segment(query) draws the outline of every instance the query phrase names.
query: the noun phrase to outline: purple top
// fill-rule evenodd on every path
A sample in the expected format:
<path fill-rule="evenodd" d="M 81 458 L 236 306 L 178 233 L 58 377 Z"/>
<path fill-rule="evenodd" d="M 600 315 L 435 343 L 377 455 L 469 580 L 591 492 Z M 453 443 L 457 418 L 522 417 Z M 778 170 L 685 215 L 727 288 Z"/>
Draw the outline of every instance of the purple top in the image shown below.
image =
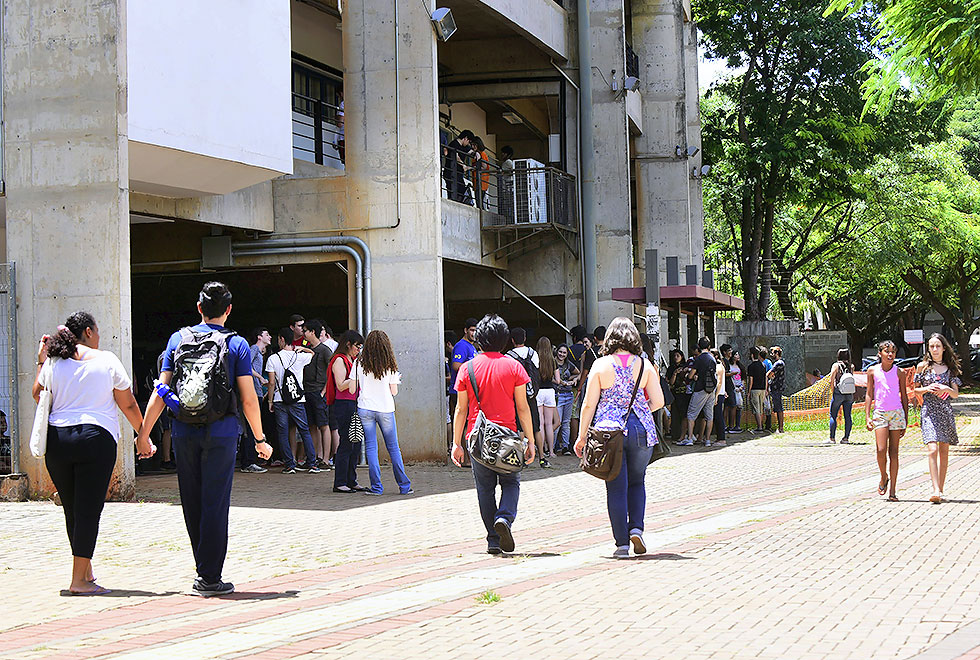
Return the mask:
<path fill-rule="evenodd" d="M 602 389 L 592 425 L 596 427 L 624 428 L 626 413 L 636 380 L 632 368 L 633 360 L 631 355 L 617 354 L 620 364 L 614 364 L 615 380 L 612 388 Z M 655 424 L 644 391 L 639 389 L 632 409 L 646 430 L 648 447 L 655 446 L 658 441 Z"/>
<path fill-rule="evenodd" d="M 902 409 L 900 386 L 898 375 L 899 369 L 897 365 L 893 364 L 892 369 L 886 372 L 879 365 L 874 371 L 874 403 L 876 411 L 893 411 Z"/>

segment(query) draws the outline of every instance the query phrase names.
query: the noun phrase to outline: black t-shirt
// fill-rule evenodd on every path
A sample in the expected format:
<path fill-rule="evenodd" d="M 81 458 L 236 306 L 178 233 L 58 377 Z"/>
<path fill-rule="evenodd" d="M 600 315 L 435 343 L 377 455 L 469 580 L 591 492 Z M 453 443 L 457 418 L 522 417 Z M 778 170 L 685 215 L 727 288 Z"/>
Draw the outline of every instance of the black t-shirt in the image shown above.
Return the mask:
<path fill-rule="evenodd" d="M 748 365 L 747 372 L 748 377 L 752 379 L 752 390 L 762 390 L 766 389 L 766 369 L 764 364 L 760 360 L 755 360 Z"/>
<path fill-rule="evenodd" d="M 570 356 L 572 361 L 576 367 L 581 369 L 581 359 L 586 350 L 585 344 L 576 343 L 569 346 Z"/>
<path fill-rule="evenodd" d="M 312 348 L 314 354 L 310 363 L 304 367 L 303 376 L 303 387 L 306 392 L 318 392 L 322 391 L 327 382 L 329 362 L 332 357 L 333 353 L 325 343 L 321 342 L 316 346 Z"/>
<path fill-rule="evenodd" d="M 580 369 L 583 374 L 589 371 L 598 357 L 596 350 L 594 348 L 586 350 L 582 357 L 582 364 Z"/>
<path fill-rule="evenodd" d="M 697 375 L 692 389 L 696 392 L 706 390 L 706 383 L 709 373 L 714 374 L 717 364 L 713 356 L 708 351 L 700 354 L 695 358 L 694 365 Z"/>
<path fill-rule="evenodd" d="M 457 138 L 447 144 L 448 151 L 446 155 L 443 170 L 448 173 L 452 173 L 457 169 L 462 169 L 462 167 L 457 160 L 457 156 L 465 155 L 466 151 Z"/>
<path fill-rule="evenodd" d="M 733 396 L 735 391 L 735 386 L 731 371 L 731 365 L 728 360 L 723 358 L 723 364 L 725 371 L 725 391 L 727 395 Z"/>

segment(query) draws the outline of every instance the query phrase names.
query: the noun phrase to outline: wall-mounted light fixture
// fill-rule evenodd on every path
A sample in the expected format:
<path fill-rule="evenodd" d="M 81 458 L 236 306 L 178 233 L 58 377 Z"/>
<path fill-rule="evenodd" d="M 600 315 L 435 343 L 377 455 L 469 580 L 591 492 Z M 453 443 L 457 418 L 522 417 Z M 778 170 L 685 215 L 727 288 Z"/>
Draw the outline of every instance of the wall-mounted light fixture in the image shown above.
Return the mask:
<path fill-rule="evenodd" d="M 446 42 L 456 32 L 457 28 L 456 23 L 449 8 L 436 8 L 431 15 L 432 22 L 439 40 Z"/>
<path fill-rule="evenodd" d="M 708 175 L 711 169 L 711 165 L 703 165 L 700 167 L 693 167 L 691 177 L 696 180 L 699 180 Z"/>
<path fill-rule="evenodd" d="M 679 158 L 685 158 L 683 157 L 691 158 L 699 152 L 699 148 L 694 146 L 689 146 L 683 147 L 679 146 L 675 146 L 675 155 Z"/>

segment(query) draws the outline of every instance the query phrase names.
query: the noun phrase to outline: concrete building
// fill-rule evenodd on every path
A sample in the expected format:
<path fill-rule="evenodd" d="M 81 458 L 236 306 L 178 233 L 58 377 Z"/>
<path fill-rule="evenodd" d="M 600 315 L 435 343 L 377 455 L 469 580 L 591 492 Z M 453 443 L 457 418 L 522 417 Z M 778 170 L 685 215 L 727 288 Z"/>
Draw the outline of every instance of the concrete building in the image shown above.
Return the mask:
<path fill-rule="evenodd" d="M 14 412 L 16 466 L 37 494 L 51 490 L 43 465 L 26 450 L 34 405 L 30 395 L 38 338 L 80 307 L 97 316 L 104 346 L 132 366 L 140 400 L 146 396 L 145 380 L 171 331 L 194 321 L 195 294 L 207 279 L 226 280 L 236 297 L 229 325 L 244 334 L 253 326 L 283 327 L 292 312 L 323 319 L 337 331 L 383 329 L 392 337 L 404 380 L 397 402 L 403 452 L 409 460 L 445 460 L 444 329 L 460 330 L 464 318 L 494 311 L 537 336 L 568 342 L 565 327 L 596 324 L 644 310 L 613 299 L 612 288 L 643 285 L 644 249 L 678 257 L 680 266 L 703 266 L 700 166 L 695 29 L 688 0 L 438 0 L 450 12 L 458 30 L 443 42 L 432 23 L 433 0 L 174 0 L 164 3 L 117 0 L 7 0 L 2 18 L 4 245 L 16 278 L 16 384 L 6 402 Z M 466 155 L 462 180 L 446 183 L 443 170 L 456 159 L 444 147 L 464 128 L 483 138 L 490 164 L 480 171 Z M 114 495 L 127 498 L 134 490 L 133 452 L 125 441 L 120 447 Z M 698 333 L 696 302 L 670 323 L 675 341 L 686 347 L 689 324 Z M 514 150 L 514 169 L 499 170 L 505 144 Z"/>

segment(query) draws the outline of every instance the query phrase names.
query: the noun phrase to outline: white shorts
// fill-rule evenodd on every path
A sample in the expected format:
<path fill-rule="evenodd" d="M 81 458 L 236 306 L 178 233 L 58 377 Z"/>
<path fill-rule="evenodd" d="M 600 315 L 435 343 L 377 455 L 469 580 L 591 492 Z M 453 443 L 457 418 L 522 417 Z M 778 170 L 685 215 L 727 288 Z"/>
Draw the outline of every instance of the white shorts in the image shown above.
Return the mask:
<path fill-rule="evenodd" d="M 553 408 L 557 407 L 555 391 L 554 389 L 540 389 L 536 397 L 536 401 L 538 406 L 550 407 Z"/>

